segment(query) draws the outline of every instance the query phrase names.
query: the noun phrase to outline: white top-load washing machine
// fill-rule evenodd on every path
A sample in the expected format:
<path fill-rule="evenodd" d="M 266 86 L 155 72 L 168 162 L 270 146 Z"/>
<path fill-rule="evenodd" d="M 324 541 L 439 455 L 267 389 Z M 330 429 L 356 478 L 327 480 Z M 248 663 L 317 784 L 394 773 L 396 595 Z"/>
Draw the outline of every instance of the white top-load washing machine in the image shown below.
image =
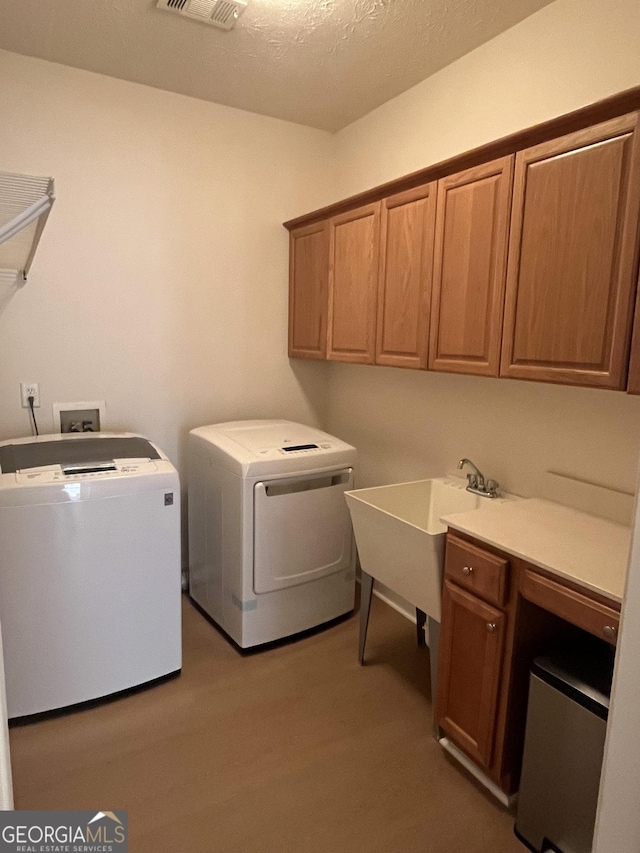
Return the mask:
<path fill-rule="evenodd" d="M 8 714 L 11 719 L 50 711 L 104 697 L 180 671 L 181 665 L 181 605 L 180 496 L 178 474 L 165 455 L 146 438 L 129 434 L 92 433 L 44 436 L 0 442 L 0 620 L 4 650 Z"/>
<path fill-rule="evenodd" d="M 188 490 L 189 502 L 190 596 L 242 648 L 256 646 L 304 631 L 351 611 L 354 606 L 354 559 L 351 523 L 343 492 L 352 488 L 357 451 L 344 442 L 314 428 L 282 420 L 253 420 L 218 424 L 194 429 L 189 436 Z"/>

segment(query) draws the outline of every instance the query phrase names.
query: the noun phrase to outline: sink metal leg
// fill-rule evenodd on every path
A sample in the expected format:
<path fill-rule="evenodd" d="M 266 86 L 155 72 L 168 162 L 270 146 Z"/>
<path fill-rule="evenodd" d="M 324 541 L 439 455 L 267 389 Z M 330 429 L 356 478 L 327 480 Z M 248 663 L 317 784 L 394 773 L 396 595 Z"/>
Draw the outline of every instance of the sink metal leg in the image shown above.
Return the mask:
<path fill-rule="evenodd" d="M 418 646 L 422 647 L 426 646 L 425 626 L 426 626 L 427 617 L 426 613 L 416 607 L 416 616 L 417 638 Z"/>
<path fill-rule="evenodd" d="M 427 617 L 429 637 L 429 649 L 430 663 L 431 685 L 431 691 L 433 718 L 433 727 L 434 737 L 439 741 L 440 733 L 436 721 L 435 711 L 436 707 L 437 687 L 438 663 L 440 632 L 440 623 L 431 617 Z"/>
<path fill-rule="evenodd" d="M 374 578 L 361 570 L 360 616 L 359 635 L 359 661 L 361 665 L 364 664 L 364 658 L 366 638 L 370 612 Z"/>

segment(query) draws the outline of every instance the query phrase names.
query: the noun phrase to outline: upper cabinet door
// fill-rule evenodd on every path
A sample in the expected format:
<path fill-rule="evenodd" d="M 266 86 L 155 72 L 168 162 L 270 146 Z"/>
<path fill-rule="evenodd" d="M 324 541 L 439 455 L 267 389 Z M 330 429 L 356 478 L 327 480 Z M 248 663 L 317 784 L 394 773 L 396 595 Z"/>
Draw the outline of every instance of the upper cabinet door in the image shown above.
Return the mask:
<path fill-rule="evenodd" d="M 636 299 L 635 315 L 632 338 L 627 390 L 631 394 L 640 395 L 640 298 Z M 638 293 L 640 297 L 640 280 L 638 283 Z"/>
<path fill-rule="evenodd" d="M 380 229 L 380 201 L 337 216 L 330 220 L 329 315 L 328 358 L 334 360 L 373 364 L 375 359 L 376 303 L 377 297 Z"/>
<path fill-rule="evenodd" d="M 630 114 L 517 153 L 505 312 L 505 322 L 501 372 L 505 376 L 616 389 L 624 389 L 637 266 L 638 217 L 640 202 L 640 153 L 637 130 L 638 114 Z"/>
<path fill-rule="evenodd" d="M 510 156 L 440 179 L 438 191 L 429 363 L 432 370 L 495 376 L 499 373 L 509 220 L 514 157 Z"/>
<path fill-rule="evenodd" d="M 414 368 L 427 368 L 427 355 L 433 248 L 436 202 L 436 182 L 384 199 L 382 205 L 380 267 L 377 313 L 376 364 Z"/>
<path fill-rule="evenodd" d="M 293 230 L 290 235 L 289 315 L 289 357 L 326 358 L 326 334 L 328 289 L 329 250 L 329 235 L 328 222 L 326 221 Z"/>

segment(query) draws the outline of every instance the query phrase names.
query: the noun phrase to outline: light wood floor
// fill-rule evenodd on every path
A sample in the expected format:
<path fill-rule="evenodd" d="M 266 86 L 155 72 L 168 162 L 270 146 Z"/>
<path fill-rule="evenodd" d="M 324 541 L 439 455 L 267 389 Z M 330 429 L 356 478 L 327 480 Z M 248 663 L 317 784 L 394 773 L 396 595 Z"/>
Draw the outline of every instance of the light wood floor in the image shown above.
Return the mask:
<path fill-rule="evenodd" d="M 313 636 L 253 656 L 242 656 L 184 599 L 184 669 L 178 679 L 118 701 L 11 731 L 16 808 L 129 809 L 131 853 L 460 853 L 524 853 L 512 834 L 513 819 L 490 800 L 448 759 L 430 735 L 428 650 L 416 648 L 414 626 L 374 598 L 366 667 L 357 665 L 357 621 L 356 617 Z"/>

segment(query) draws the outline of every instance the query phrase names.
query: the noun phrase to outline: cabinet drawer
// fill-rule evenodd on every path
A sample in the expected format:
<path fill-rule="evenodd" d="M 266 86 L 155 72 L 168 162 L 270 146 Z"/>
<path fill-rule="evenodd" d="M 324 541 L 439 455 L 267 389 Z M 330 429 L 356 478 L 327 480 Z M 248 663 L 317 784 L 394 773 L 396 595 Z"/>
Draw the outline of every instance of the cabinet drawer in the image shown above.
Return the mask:
<path fill-rule="evenodd" d="M 501 607 L 505 604 L 506 598 L 508 561 L 497 556 L 451 534 L 447 535 L 445 566 L 445 577 L 489 602 Z"/>
<path fill-rule="evenodd" d="M 612 644 L 616 644 L 620 617 L 618 611 L 577 591 L 527 568 L 522 576 L 521 593 L 524 598 L 594 635 L 606 640 Z"/>

